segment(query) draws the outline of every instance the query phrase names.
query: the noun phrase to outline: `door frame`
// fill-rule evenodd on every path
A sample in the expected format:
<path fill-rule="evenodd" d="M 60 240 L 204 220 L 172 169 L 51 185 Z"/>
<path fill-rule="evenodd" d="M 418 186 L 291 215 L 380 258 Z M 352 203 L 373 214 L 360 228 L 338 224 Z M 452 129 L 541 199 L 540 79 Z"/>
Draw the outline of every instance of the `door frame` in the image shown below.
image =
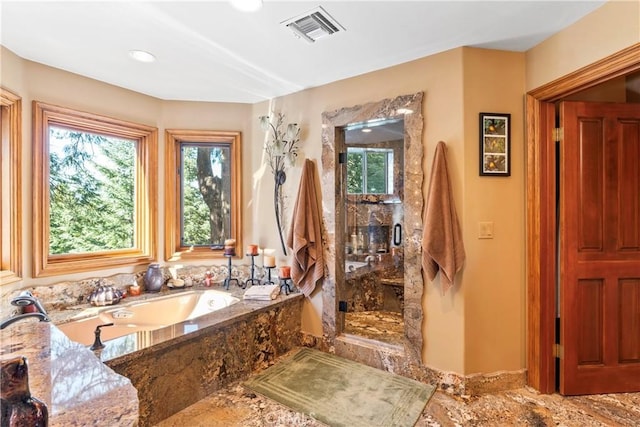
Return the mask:
<path fill-rule="evenodd" d="M 533 90 L 526 94 L 527 181 L 526 186 L 526 244 L 527 274 L 526 278 L 527 294 L 527 383 L 542 393 L 555 393 L 556 377 L 554 351 L 556 320 L 556 279 L 557 275 L 556 254 L 556 211 L 555 188 L 556 184 L 555 161 L 555 143 L 552 136 L 554 117 L 550 117 L 555 110 L 548 105 L 567 96 L 615 78 L 640 70 L 640 42 Z"/>

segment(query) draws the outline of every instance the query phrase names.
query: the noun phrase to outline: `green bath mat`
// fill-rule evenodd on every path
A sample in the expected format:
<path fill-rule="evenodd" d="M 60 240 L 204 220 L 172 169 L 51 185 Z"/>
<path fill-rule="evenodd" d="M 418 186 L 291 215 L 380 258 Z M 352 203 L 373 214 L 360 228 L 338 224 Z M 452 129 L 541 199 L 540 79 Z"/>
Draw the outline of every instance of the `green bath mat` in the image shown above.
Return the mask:
<path fill-rule="evenodd" d="M 434 391 L 435 387 L 339 357 L 312 349 L 304 348 L 290 358 L 280 362 L 245 382 L 247 387 L 296 411 L 304 413 L 332 427 L 414 426 Z"/>

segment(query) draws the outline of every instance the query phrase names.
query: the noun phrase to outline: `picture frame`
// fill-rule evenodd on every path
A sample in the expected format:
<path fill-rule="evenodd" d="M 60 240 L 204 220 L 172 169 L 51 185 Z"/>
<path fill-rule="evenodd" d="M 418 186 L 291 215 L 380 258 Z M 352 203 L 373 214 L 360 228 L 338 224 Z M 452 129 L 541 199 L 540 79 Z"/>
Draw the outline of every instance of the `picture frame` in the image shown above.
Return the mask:
<path fill-rule="evenodd" d="M 487 113 L 483 112 L 479 114 L 479 145 L 480 149 L 479 156 L 479 172 L 480 176 L 501 176 L 505 177 L 511 175 L 510 128 L 510 121 L 511 115 L 507 113 Z"/>

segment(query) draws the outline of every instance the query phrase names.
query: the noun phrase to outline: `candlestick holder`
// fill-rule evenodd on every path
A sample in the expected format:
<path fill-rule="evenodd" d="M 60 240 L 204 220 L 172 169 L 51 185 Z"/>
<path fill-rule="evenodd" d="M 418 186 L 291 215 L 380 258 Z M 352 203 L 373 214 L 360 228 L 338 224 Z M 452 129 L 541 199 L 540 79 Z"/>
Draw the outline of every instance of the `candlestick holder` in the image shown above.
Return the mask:
<path fill-rule="evenodd" d="M 245 288 L 249 285 L 259 285 L 260 281 L 259 280 L 255 278 L 255 262 L 254 258 L 258 255 L 256 254 L 248 254 L 246 255 L 251 257 L 250 278 L 245 281 Z"/>
<path fill-rule="evenodd" d="M 228 276 L 224 281 L 223 286 L 226 290 L 230 290 L 229 289 L 231 282 L 235 282 L 238 286 L 244 289 L 245 287 L 246 286 L 241 286 L 239 280 L 236 278 L 232 278 L 232 260 L 231 258 L 235 255 L 229 254 L 225 254 L 224 256 L 228 258 Z"/>
<path fill-rule="evenodd" d="M 281 293 L 284 288 L 285 295 L 287 295 L 292 292 L 293 292 L 293 290 L 290 285 L 292 284 L 292 282 L 291 278 L 279 278 L 280 284 Z"/>
<path fill-rule="evenodd" d="M 275 266 L 264 266 L 265 269 L 267 269 L 267 278 L 263 283 L 264 285 L 273 284 L 271 285 L 276 284 L 272 281 L 271 276 L 271 270 L 275 268 Z"/>

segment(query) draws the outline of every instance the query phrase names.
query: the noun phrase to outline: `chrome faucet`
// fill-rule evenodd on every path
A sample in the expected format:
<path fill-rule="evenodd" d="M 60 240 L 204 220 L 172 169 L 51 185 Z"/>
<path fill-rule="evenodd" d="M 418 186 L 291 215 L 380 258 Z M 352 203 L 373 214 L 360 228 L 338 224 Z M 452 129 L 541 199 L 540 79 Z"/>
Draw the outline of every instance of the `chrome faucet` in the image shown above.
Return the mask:
<path fill-rule="evenodd" d="M 367 255 L 364 260 L 367 264 L 369 267 L 373 261 L 374 263 L 376 259 L 376 258 L 372 255 Z"/>
<path fill-rule="evenodd" d="M 40 319 L 40 321 L 45 321 L 49 322 L 50 320 L 44 308 L 38 299 L 29 291 L 24 291 L 10 301 L 12 305 L 23 308 L 29 306 L 34 305 L 37 311 L 10 316 L 0 322 L 0 329 L 3 329 L 13 323 L 26 318 L 36 317 Z"/>

